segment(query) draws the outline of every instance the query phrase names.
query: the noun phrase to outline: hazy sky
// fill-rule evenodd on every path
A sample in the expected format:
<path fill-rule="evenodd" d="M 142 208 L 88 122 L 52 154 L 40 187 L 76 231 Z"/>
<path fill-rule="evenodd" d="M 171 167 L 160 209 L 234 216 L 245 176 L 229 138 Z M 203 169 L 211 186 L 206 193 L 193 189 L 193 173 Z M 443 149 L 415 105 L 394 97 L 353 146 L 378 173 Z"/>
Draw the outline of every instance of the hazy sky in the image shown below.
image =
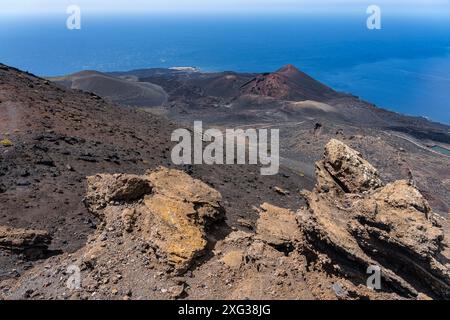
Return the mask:
<path fill-rule="evenodd" d="M 256 12 L 266 13 L 281 12 L 352 12 L 359 11 L 372 4 L 378 5 L 387 12 L 410 14 L 418 13 L 448 15 L 450 19 L 450 0 L 373 0 L 369 1 L 363 0 L 0 0 L 0 14 L 40 14 L 48 12 L 57 13 L 65 13 L 66 7 L 72 4 L 79 5 L 84 12 L 120 13 L 125 12 L 168 12 L 172 13 L 213 12 L 241 13 Z"/>

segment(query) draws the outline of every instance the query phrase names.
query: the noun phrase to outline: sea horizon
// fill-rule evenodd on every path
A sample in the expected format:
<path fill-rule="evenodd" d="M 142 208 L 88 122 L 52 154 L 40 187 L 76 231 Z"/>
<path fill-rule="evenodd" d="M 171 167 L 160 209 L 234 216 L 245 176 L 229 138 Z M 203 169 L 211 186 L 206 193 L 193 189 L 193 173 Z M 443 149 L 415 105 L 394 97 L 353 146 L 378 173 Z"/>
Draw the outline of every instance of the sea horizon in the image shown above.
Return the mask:
<path fill-rule="evenodd" d="M 213 16 L 204 14 L 190 15 L 163 14 L 159 15 L 136 14 L 123 16 L 87 14 L 83 16 L 81 30 L 68 30 L 65 26 L 67 15 L 55 14 L 38 16 L 28 15 L 14 16 L 0 21 L 0 41 L 9 45 L 0 47 L 0 62 L 46 77 L 65 75 L 84 70 L 94 70 L 108 72 L 161 67 L 165 68 L 191 66 L 206 72 L 232 71 L 237 72 L 272 72 L 287 64 L 294 64 L 302 71 L 336 90 L 352 94 L 383 108 L 403 114 L 422 117 L 445 124 L 450 124 L 450 89 L 450 22 L 439 18 L 430 20 L 423 17 L 384 15 L 382 30 L 367 30 L 366 25 L 367 14 L 289 14 L 221 15 Z"/>

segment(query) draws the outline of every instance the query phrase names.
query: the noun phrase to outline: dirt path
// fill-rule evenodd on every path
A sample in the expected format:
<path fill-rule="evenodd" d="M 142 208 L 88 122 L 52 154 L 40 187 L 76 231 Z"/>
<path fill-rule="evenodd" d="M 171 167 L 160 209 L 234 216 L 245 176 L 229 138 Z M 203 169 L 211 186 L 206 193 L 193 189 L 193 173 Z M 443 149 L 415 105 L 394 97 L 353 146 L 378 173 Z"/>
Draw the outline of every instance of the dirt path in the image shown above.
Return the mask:
<path fill-rule="evenodd" d="M 407 141 L 422 149 L 435 154 L 439 155 L 443 157 L 450 158 L 450 156 L 449 156 L 433 150 L 425 146 L 424 146 L 411 138 L 392 132 L 386 132 L 385 130 L 385 133 L 389 135 L 394 136 Z"/>

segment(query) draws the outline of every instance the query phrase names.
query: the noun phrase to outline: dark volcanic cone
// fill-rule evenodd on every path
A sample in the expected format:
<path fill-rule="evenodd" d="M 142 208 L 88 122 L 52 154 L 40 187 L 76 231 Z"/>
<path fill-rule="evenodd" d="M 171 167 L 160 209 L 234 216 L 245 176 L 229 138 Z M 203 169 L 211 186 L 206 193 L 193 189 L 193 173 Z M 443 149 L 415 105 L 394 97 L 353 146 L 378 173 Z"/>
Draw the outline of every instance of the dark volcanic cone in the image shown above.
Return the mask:
<path fill-rule="evenodd" d="M 245 84 L 241 87 L 241 92 L 244 94 L 253 94 L 273 97 L 275 98 L 289 100 L 306 100 L 325 101 L 342 95 L 297 69 L 294 65 L 288 64 L 277 71 L 273 73 L 267 73 L 258 75 L 250 81 Z"/>

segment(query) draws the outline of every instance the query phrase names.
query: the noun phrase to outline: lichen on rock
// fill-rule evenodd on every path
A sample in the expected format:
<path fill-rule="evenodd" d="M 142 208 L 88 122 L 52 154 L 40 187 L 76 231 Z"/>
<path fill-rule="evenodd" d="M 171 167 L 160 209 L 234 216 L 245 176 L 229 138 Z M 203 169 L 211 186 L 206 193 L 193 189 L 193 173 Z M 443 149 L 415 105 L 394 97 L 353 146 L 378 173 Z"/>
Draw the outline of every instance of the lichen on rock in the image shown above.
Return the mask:
<path fill-rule="evenodd" d="M 181 270 L 186 269 L 197 256 L 202 253 L 207 244 L 206 235 L 207 224 L 222 217 L 223 209 L 220 203 L 221 197 L 220 193 L 183 172 L 160 167 L 156 170 L 149 172 L 142 176 L 122 174 L 110 175 L 105 174 L 88 177 L 88 191 L 85 201 L 89 209 L 96 215 L 103 218 L 104 228 L 108 228 L 111 223 L 116 220 L 116 215 L 120 214 L 123 229 L 131 236 L 137 237 L 155 246 L 161 255 L 165 256 L 168 263 Z"/>

